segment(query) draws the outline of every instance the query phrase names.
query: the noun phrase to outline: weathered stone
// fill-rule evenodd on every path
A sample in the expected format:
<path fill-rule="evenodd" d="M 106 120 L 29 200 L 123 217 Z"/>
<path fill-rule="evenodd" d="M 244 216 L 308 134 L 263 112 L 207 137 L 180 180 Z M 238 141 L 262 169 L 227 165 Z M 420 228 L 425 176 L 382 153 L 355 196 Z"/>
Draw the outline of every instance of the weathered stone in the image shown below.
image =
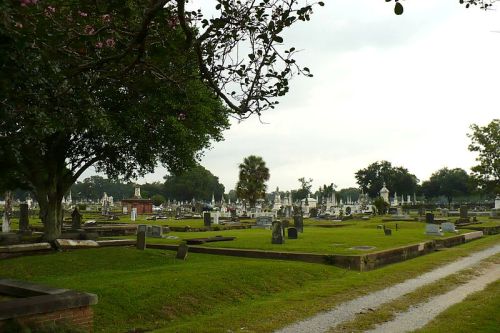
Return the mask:
<path fill-rule="evenodd" d="M 176 256 L 176 259 L 185 260 L 187 257 L 188 252 L 188 248 L 189 248 L 187 244 L 183 242 L 184 243 L 179 244 Z"/>
<path fill-rule="evenodd" d="M 61 239 L 56 239 L 55 242 L 56 247 L 63 250 L 70 249 L 90 248 L 99 247 L 99 245 L 96 241 L 90 240 L 83 240 Z"/>
<path fill-rule="evenodd" d="M 288 233 L 288 239 L 297 239 L 298 237 L 298 233 L 296 228 L 292 227 L 291 227 L 287 229 Z"/>
<path fill-rule="evenodd" d="M 294 225 L 298 232 L 303 232 L 303 216 L 298 214 L 296 215 L 294 215 Z"/>
<path fill-rule="evenodd" d="M 21 204 L 20 205 L 20 209 L 19 226 L 19 230 L 20 232 L 24 232 L 29 231 L 29 209 L 28 204 L 24 203 L 23 203 Z"/>
<path fill-rule="evenodd" d="M 211 217 L 210 212 L 203 212 L 203 214 L 204 226 L 210 228 L 211 226 Z"/>
<path fill-rule="evenodd" d="M 137 239 L 136 248 L 140 250 L 145 250 L 146 248 L 146 232 L 144 231 L 138 231 L 137 234 Z"/>
<path fill-rule="evenodd" d="M 282 226 L 280 221 L 274 221 L 272 225 L 272 244 L 282 244 L 284 243 L 284 239 L 283 235 Z"/>
<path fill-rule="evenodd" d="M 440 230 L 440 225 L 436 224 L 432 224 L 428 223 L 426 226 L 425 234 L 428 235 L 437 236 L 441 236 L 443 235 Z"/>
<path fill-rule="evenodd" d="M 82 214 L 80 214 L 77 207 L 75 207 L 71 215 L 72 219 L 72 229 L 80 229 L 81 227 Z"/>
<path fill-rule="evenodd" d="M 441 224 L 442 232 L 452 232 L 456 233 L 458 232 L 455 228 L 455 227 L 454 223 L 448 222 L 446 222 Z"/>
<path fill-rule="evenodd" d="M 464 234 L 464 238 L 466 242 L 467 241 L 473 240 L 479 238 L 481 238 L 483 235 L 483 231 L 473 231 L 475 232 L 471 232 Z"/>
<path fill-rule="evenodd" d="M 432 213 L 427 213 L 425 214 L 426 222 L 427 224 L 431 224 L 434 223 L 434 214 Z"/>
<path fill-rule="evenodd" d="M 392 230 L 389 228 L 384 228 L 384 234 L 387 236 L 391 236 L 392 234 Z"/>

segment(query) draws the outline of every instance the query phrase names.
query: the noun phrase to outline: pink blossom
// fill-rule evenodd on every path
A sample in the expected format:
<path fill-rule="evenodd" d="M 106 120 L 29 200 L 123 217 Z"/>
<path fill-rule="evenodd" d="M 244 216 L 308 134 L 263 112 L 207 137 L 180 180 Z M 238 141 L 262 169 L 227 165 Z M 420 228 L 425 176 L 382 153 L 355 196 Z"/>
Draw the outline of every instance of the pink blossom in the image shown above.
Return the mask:
<path fill-rule="evenodd" d="M 115 40 L 112 38 L 110 38 L 105 41 L 107 47 L 113 48 L 115 45 Z"/>
<path fill-rule="evenodd" d="M 19 22 L 16 22 L 15 25 L 16 28 L 23 28 L 23 24 Z"/>
<path fill-rule="evenodd" d="M 95 45 L 95 47 L 100 49 L 101 48 L 103 47 L 103 43 L 99 41 L 99 43 L 98 41 Z"/>
<path fill-rule="evenodd" d="M 33 4 L 33 5 L 37 3 L 39 1 L 37 0 L 20 0 L 21 6 L 25 7 L 31 4 Z"/>
<path fill-rule="evenodd" d="M 52 14 L 56 12 L 56 8 L 51 6 L 48 6 L 44 11 L 44 15 L 48 17 L 52 16 Z"/>
<path fill-rule="evenodd" d="M 83 17 L 87 17 L 88 15 L 86 12 L 78 11 L 78 14 Z"/>
<path fill-rule="evenodd" d="M 88 35 L 93 35 L 95 32 L 95 28 L 90 25 L 86 25 L 84 29 L 84 33 Z"/>
<path fill-rule="evenodd" d="M 101 18 L 104 23 L 109 23 L 111 20 L 111 16 L 108 14 L 104 14 L 106 15 L 102 15 Z"/>

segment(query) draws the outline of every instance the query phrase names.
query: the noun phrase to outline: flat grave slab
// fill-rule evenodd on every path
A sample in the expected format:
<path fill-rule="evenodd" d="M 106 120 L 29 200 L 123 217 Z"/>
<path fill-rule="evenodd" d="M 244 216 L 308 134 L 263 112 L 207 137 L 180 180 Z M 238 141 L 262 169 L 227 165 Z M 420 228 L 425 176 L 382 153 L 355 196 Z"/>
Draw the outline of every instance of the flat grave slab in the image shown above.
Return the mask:
<path fill-rule="evenodd" d="M 185 240 L 188 245 L 201 244 L 210 242 L 229 241 L 236 239 L 236 237 L 232 237 L 214 236 L 216 237 L 202 238 L 197 238 L 187 239 Z"/>

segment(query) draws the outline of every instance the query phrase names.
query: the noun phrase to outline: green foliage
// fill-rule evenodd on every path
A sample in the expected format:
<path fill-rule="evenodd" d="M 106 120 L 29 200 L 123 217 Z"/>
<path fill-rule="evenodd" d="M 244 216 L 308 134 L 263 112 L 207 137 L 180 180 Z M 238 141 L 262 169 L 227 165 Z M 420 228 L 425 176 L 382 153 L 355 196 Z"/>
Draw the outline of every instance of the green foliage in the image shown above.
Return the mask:
<path fill-rule="evenodd" d="M 218 201 L 221 198 L 225 190 L 224 186 L 219 181 L 218 177 L 215 176 L 208 170 L 199 164 L 178 175 L 169 175 L 165 176 L 164 188 L 166 197 L 172 200 L 180 200 L 185 201 L 194 199 L 199 200 L 210 201 L 213 194 Z"/>
<path fill-rule="evenodd" d="M 407 168 L 399 167 L 393 167 L 390 162 L 386 161 L 371 163 L 367 168 L 357 171 L 355 175 L 357 182 L 363 191 L 373 198 L 378 196 L 384 182 L 391 193 L 397 192 L 399 195 L 408 194 L 412 194 L 416 191 L 418 180 L 416 176 L 408 172 Z"/>
<path fill-rule="evenodd" d="M 389 204 L 383 198 L 379 196 L 373 201 L 373 205 L 375 206 L 377 213 L 377 214 L 382 215 L 386 214 L 388 212 Z"/>
<path fill-rule="evenodd" d="M 446 197 L 450 205 L 454 197 L 471 194 L 471 184 L 469 176 L 465 170 L 458 168 L 453 169 L 443 168 L 432 174 L 429 180 L 423 182 L 422 187 L 424 193 L 426 197 L 431 198 L 442 195 Z"/>
<path fill-rule="evenodd" d="M 474 124 L 470 126 L 472 133 L 468 134 L 468 137 L 472 140 L 468 148 L 470 151 L 479 153 L 476 160 L 479 164 L 473 167 L 472 168 L 472 175 L 474 178 L 484 190 L 491 193 L 493 192 L 500 193 L 500 119 L 495 119 L 487 125 L 483 127 Z"/>
<path fill-rule="evenodd" d="M 267 185 L 265 183 L 269 180 L 270 176 L 269 170 L 266 166 L 262 157 L 251 155 L 243 159 L 243 163 L 239 164 L 239 179 L 236 186 L 236 192 L 239 198 L 247 200 L 251 207 L 254 207 L 258 199 L 265 198 Z"/>
<path fill-rule="evenodd" d="M 165 197 L 159 194 L 156 194 L 151 197 L 152 202 L 154 206 L 158 206 L 162 205 L 166 201 Z"/>
<path fill-rule="evenodd" d="M 304 177 L 302 177 L 298 179 L 298 180 L 300 184 L 300 188 L 294 191 L 292 191 L 292 197 L 293 201 L 300 200 L 307 198 L 311 192 L 312 185 L 313 179 L 311 178 L 307 179 Z"/>

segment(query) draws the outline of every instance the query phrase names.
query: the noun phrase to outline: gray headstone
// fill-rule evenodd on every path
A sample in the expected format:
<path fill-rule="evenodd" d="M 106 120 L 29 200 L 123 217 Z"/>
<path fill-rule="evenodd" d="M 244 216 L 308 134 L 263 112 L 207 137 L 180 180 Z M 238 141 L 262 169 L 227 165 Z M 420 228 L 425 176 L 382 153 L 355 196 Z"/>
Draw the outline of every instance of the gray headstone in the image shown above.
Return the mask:
<path fill-rule="evenodd" d="M 176 260 L 177 259 L 185 260 L 187 258 L 188 250 L 188 246 L 186 243 L 183 243 L 179 244 L 176 256 Z"/>
<path fill-rule="evenodd" d="M 446 222 L 441 224 L 442 232 L 457 232 L 457 229 L 456 231 L 454 223 L 448 222 Z"/>
<path fill-rule="evenodd" d="M 297 239 L 298 237 L 298 233 L 296 228 L 292 227 L 287 229 L 288 235 L 288 239 Z"/>
<path fill-rule="evenodd" d="M 432 213 L 426 213 L 425 218 L 426 216 L 426 223 L 430 224 L 434 223 L 434 214 Z"/>
<path fill-rule="evenodd" d="M 24 232 L 29 230 L 29 210 L 28 205 L 27 203 L 23 203 L 21 204 L 20 205 L 20 211 L 19 226 L 19 230 L 20 232 Z"/>
<path fill-rule="evenodd" d="M 136 245 L 137 249 L 141 250 L 145 250 L 146 246 L 146 232 L 144 231 L 138 231 L 137 236 L 137 241 Z"/>
<path fill-rule="evenodd" d="M 272 244 L 282 244 L 284 243 L 284 239 L 283 235 L 282 226 L 280 221 L 276 221 L 272 223 Z"/>
<path fill-rule="evenodd" d="M 303 216 L 301 215 L 294 215 L 294 225 L 298 232 L 303 232 Z"/>
<path fill-rule="evenodd" d="M 203 216 L 204 224 L 205 227 L 210 227 L 211 225 L 211 217 L 210 212 L 203 212 Z"/>
<path fill-rule="evenodd" d="M 162 231 L 162 227 L 160 226 L 153 225 L 152 227 L 151 225 L 151 237 L 161 238 L 163 235 Z"/>
<path fill-rule="evenodd" d="M 273 221 L 271 216 L 260 216 L 256 217 L 256 225 L 263 226 L 267 225 L 271 225 Z"/>
<path fill-rule="evenodd" d="M 441 236 L 443 235 L 440 230 L 440 225 L 436 224 L 426 224 L 426 228 L 425 233 L 427 235 Z"/>
<path fill-rule="evenodd" d="M 71 215 L 72 219 L 72 229 L 80 229 L 81 227 L 82 213 L 81 215 L 76 207 L 75 207 Z"/>
<path fill-rule="evenodd" d="M 137 233 L 142 232 L 144 232 L 146 235 L 147 231 L 147 228 L 148 226 L 144 224 L 139 224 L 137 227 Z"/>
<path fill-rule="evenodd" d="M 465 205 L 461 205 L 460 208 L 460 219 L 468 219 L 468 207 Z"/>
<path fill-rule="evenodd" d="M 392 230 L 388 228 L 384 228 L 384 234 L 387 236 L 391 236 L 392 234 Z"/>

